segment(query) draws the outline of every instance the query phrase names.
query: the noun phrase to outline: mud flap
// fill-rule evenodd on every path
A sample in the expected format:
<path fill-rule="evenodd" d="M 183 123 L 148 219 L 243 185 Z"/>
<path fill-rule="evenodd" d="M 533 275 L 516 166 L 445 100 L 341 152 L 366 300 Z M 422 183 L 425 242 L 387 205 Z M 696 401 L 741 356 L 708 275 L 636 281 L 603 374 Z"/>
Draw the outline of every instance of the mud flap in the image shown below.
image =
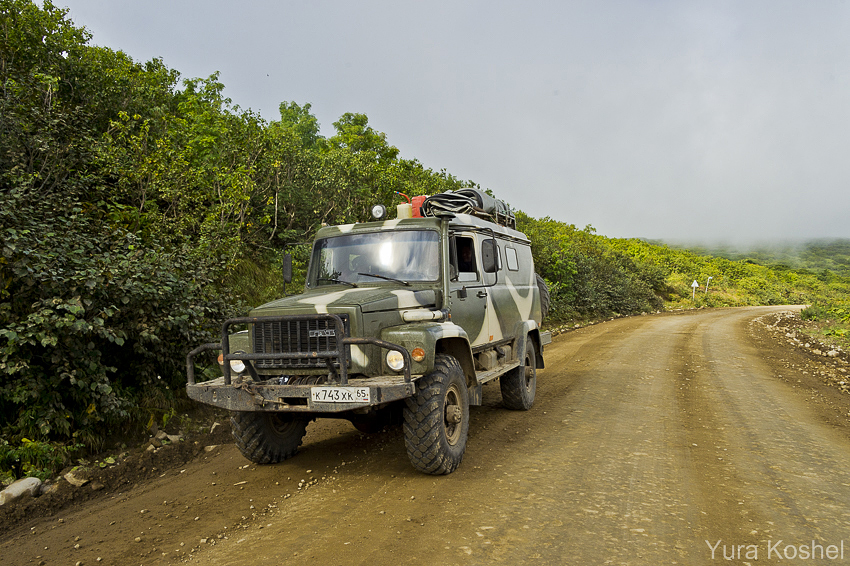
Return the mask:
<path fill-rule="evenodd" d="M 483 401 L 483 389 L 481 384 L 467 388 L 469 401 L 469 406 L 478 406 L 482 405 Z"/>

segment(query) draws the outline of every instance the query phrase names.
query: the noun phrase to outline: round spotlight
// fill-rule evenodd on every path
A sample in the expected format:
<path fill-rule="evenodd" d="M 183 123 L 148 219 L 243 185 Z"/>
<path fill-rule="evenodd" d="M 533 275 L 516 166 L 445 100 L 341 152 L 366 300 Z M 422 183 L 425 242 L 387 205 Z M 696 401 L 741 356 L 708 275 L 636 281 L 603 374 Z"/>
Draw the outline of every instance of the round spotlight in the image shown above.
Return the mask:
<path fill-rule="evenodd" d="M 387 210 L 385 206 L 381 204 L 375 204 L 371 210 L 371 214 L 374 220 L 384 220 L 387 216 Z"/>

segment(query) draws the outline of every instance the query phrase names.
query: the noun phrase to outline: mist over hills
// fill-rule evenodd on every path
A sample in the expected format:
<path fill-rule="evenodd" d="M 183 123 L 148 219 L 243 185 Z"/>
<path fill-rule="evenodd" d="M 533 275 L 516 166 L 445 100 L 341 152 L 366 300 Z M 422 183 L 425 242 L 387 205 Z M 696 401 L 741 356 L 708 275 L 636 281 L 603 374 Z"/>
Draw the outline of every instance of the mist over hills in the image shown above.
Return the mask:
<path fill-rule="evenodd" d="M 675 249 L 687 250 L 700 255 L 709 255 L 734 260 L 748 260 L 763 265 L 815 271 L 829 270 L 838 275 L 850 276 L 850 239 L 828 239 L 827 238 L 799 241 L 767 242 L 744 244 L 718 243 L 713 244 L 648 240 L 649 243 L 668 246 Z"/>

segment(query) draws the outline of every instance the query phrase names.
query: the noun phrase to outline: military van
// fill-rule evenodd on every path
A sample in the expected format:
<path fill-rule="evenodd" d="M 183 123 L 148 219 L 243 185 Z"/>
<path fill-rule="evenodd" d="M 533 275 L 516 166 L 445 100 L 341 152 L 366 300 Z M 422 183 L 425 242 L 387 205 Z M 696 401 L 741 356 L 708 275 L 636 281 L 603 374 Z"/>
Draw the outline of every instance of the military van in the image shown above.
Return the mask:
<path fill-rule="evenodd" d="M 421 199 L 414 210 L 407 202 L 399 206 L 399 218 L 388 220 L 383 206 L 376 206 L 370 222 L 320 228 L 313 243 L 304 293 L 283 298 L 253 309 L 247 317 L 228 320 L 223 324 L 221 342 L 199 346 L 187 356 L 188 396 L 197 401 L 232 411 L 231 424 L 237 447 L 247 459 L 258 464 L 275 463 L 295 455 L 310 422 L 319 417 L 347 419 L 362 432 L 377 432 L 399 412 L 403 418 L 403 435 L 409 459 L 416 469 L 429 474 L 449 474 L 457 468 L 464 457 L 469 425 L 469 407 L 482 404 L 482 386 L 498 378 L 504 406 L 513 410 L 529 410 L 535 400 L 537 369 L 544 367 L 543 349 L 552 336 L 539 330 L 549 298 L 543 280 L 535 273 L 529 239 L 516 229 L 510 209 L 483 192 L 467 189 Z M 205 350 L 219 350 L 220 377 L 207 381 L 195 380 L 194 358 Z M 286 261 L 284 279 L 291 282 L 291 268 Z"/>

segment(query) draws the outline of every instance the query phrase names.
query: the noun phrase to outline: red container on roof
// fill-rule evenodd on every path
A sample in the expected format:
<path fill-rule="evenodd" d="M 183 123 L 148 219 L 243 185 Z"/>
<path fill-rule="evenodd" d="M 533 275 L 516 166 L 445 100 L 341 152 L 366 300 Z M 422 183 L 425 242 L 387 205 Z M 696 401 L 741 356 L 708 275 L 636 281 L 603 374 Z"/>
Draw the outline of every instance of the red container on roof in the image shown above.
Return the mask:
<path fill-rule="evenodd" d="M 429 196 L 414 196 L 411 200 L 412 207 L 413 211 L 413 218 L 419 218 L 423 217 L 421 210 L 421 208 L 424 202 Z"/>

